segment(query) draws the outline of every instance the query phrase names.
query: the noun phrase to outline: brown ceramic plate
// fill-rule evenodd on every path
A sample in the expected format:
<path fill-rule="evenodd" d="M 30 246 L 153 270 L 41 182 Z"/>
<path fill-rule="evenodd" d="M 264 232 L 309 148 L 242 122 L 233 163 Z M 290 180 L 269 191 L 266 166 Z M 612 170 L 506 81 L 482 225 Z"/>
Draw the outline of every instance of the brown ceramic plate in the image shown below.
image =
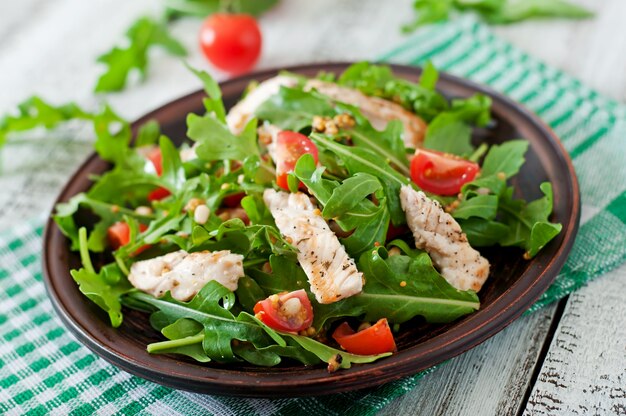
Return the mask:
<path fill-rule="evenodd" d="M 44 240 L 44 269 L 46 286 L 55 308 L 65 324 L 78 339 L 98 355 L 124 370 L 141 377 L 171 387 L 205 393 L 239 396 L 276 397 L 317 395 L 341 392 L 374 386 L 416 373 L 455 356 L 481 343 L 501 330 L 522 314 L 550 285 L 563 265 L 572 246 L 578 227 L 580 208 L 579 190 L 572 163 L 557 137 L 537 116 L 513 101 L 489 89 L 450 75 L 442 74 L 437 88 L 450 97 L 464 97 L 480 91 L 493 99 L 494 128 L 476 131 L 476 140 L 497 143 L 522 137 L 531 142 L 525 164 L 514 182 L 517 194 L 527 199 L 540 197 L 539 183 L 550 180 L 554 188 L 554 212 L 552 220 L 563 224 L 563 231 L 531 261 L 523 260 L 519 249 L 494 248 L 483 252 L 492 262 L 491 276 L 480 293 L 481 309 L 450 324 L 429 326 L 417 320 L 405 325 L 397 338 L 398 352 L 392 356 L 370 364 L 354 365 L 351 369 L 329 374 L 323 365 L 309 368 L 294 364 L 286 364 L 276 368 L 261 368 L 248 365 L 222 366 L 213 363 L 202 364 L 176 356 L 147 354 L 146 344 L 162 339 L 160 335 L 150 328 L 146 315 L 135 311 L 126 311 L 123 325 L 116 329 L 109 326 L 107 316 L 79 292 L 69 273 L 70 269 L 79 267 L 79 254 L 70 252 L 68 242 L 50 219 L 47 224 Z M 201 112 L 203 92 L 199 91 L 174 101 L 148 114 L 133 124 L 134 129 L 149 119 L 158 119 L 166 135 L 176 140 L 185 137 L 185 119 L 188 112 Z M 81 166 L 62 191 L 57 202 L 64 202 L 77 193 L 87 190 L 91 185 L 88 175 L 104 173 L 110 166 L 94 154 Z M 225 82 L 221 85 L 226 106 L 232 106 L 251 80 L 263 80 L 276 74 L 278 70 L 266 70 Z M 290 71 L 310 76 L 322 71 L 340 73 L 348 64 L 321 64 L 286 68 Z M 421 73 L 417 67 L 394 66 L 396 75 L 415 81 Z"/>

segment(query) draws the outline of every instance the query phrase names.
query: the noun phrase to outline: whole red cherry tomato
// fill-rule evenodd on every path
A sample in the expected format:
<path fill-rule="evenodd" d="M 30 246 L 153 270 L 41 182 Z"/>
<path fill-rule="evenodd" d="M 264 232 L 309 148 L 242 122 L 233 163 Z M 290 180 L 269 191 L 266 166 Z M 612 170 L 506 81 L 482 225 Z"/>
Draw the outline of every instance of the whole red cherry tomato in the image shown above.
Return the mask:
<path fill-rule="evenodd" d="M 252 16 L 244 14 L 221 14 L 217 13 L 209 16 L 204 22 L 200 31 L 200 47 L 207 58 L 216 68 L 235 75 L 249 71 L 257 61 L 261 51 L 262 37 L 258 24 Z"/>

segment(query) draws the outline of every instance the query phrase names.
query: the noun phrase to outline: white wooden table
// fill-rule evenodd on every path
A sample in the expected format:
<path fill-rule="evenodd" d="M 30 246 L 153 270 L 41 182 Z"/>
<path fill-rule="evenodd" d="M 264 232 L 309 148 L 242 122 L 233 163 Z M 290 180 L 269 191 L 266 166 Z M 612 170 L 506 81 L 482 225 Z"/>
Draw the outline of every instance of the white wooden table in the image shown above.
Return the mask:
<path fill-rule="evenodd" d="M 514 414 L 626 414 L 626 301 L 626 267 L 622 267 L 596 281 L 554 306 L 519 320 L 480 346 L 452 360 L 422 380 L 417 388 L 390 404 L 381 414 L 467 415 Z M 158 12 L 161 3 L 148 0 L 21 0 L 0 2 L 0 113 L 11 110 L 20 101 L 35 92 L 56 103 L 74 100 L 86 106 L 95 106 L 100 98 L 95 98 L 90 91 L 101 69 L 95 62 L 95 57 L 121 39 L 124 31 L 138 15 Z M 328 1 L 282 0 L 280 5 L 261 18 L 265 49 L 259 67 L 279 66 L 317 61 L 371 59 L 401 42 L 400 25 L 410 19 L 411 0 L 384 2 L 373 0 Z M 494 29 L 497 33 L 528 52 L 573 75 L 605 95 L 626 103 L 626 2 L 622 0 L 579 0 L 583 4 L 597 12 L 595 19 L 582 22 L 560 21 L 537 21 Z M 0 176 L 0 229 L 48 211 L 61 185 L 91 148 L 90 143 L 69 134 L 47 143 L 36 143 L 40 150 L 37 157 L 30 157 L 29 145 L 11 145 L 2 153 L 3 171 Z M 198 82 L 176 60 L 157 52 L 153 57 L 148 82 L 105 97 L 120 114 L 131 119 L 199 87 Z M 196 66 L 207 67 L 196 46 L 199 21 L 191 19 L 177 22 L 173 32 L 192 52 L 187 61 Z"/>

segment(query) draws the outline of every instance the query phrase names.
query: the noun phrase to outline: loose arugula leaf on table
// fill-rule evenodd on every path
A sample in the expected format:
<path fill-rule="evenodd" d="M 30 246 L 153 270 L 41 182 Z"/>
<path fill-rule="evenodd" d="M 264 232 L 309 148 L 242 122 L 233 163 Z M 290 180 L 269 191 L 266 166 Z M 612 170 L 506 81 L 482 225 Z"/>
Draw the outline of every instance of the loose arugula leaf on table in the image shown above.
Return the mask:
<path fill-rule="evenodd" d="M 559 18 L 582 19 L 595 15 L 585 8 L 563 0 L 416 0 L 413 4 L 413 9 L 417 15 L 413 22 L 402 26 L 403 33 L 409 33 L 424 25 L 448 20 L 452 13 L 456 11 L 472 11 L 477 13 L 489 23 L 498 24 L 509 24 L 533 18 Z"/>
<path fill-rule="evenodd" d="M 345 232 L 352 232 L 350 236 L 339 239 L 352 257 L 358 257 L 362 252 L 371 248 L 376 242 L 380 243 L 385 241 L 390 218 L 387 199 L 378 189 L 383 187 L 380 182 L 375 176 L 365 173 L 357 173 L 352 177 L 345 180 L 342 184 L 322 178 L 323 167 L 317 168 L 311 155 L 303 155 L 296 164 L 294 173 L 307 187 L 323 207 L 322 215 L 327 219 L 333 219 Z M 368 196 L 374 193 L 378 196 L 378 206 L 369 200 Z M 352 186 L 361 183 L 367 185 L 362 188 Z M 347 199 L 343 197 L 347 194 L 352 196 Z M 368 194 L 364 193 L 372 189 L 376 189 Z"/>
<path fill-rule="evenodd" d="M 235 1 L 229 0 L 166 0 L 165 5 L 166 9 L 166 13 L 169 17 L 192 16 L 203 18 L 211 14 L 220 12 L 225 13 L 239 13 L 247 14 L 258 17 L 266 11 L 272 8 L 279 0 L 239 0 Z"/>
<path fill-rule="evenodd" d="M 88 298 L 102 309 L 108 313 L 112 327 L 118 327 L 122 324 L 123 316 L 121 310 L 120 296 L 130 291 L 132 287 L 128 281 L 114 263 L 104 267 L 98 272 L 96 272 L 91 262 L 87 245 L 87 232 L 85 228 L 81 228 L 78 233 L 81 260 L 83 268 L 76 270 L 71 270 L 70 274 L 79 286 L 79 290 Z"/>
<path fill-rule="evenodd" d="M 428 322 L 439 323 L 450 322 L 479 308 L 479 299 L 474 291 L 460 291 L 449 285 L 443 277 L 436 271 L 428 254 L 418 250 L 410 249 L 406 243 L 398 242 L 399 247 L 404 251 L 404 255 L 388 256 L 384 247 L 378 247 L 361 255 L 358 262 L 359 268 L 364 274 L 366 282 L 362 293 L 329 305 L 320 305 L 316 308 L 314 326 L 319 329 L 330 319 L 345 316 L 362 316 L 364 320 L 372 322 L 385 317 L 392 323 L 403 323 L 416 316 L 423 316 Z"/>
<path fill-rule="evenodd" d="M 148 65 L 148 54 L 150 49 L 155 46 L 159 46 L 169 53 L 176 56 L 186 56 L 186 50 L 179 42 L 170 35 L 166 26 L 163 22 L 159 22 L 147 17 L 142 17 L 133 23 L 126 33 L 128 47 L 115 47 L 99 57 L 98 61 L 106 65 L 107 69 L 99 78 L 94 88 L 94 92 L 103 92 L 120 91 L 125 87 L 129 74 L 134 70 L 138 71 L 142 78 L 145 78 Z"/>
<path fill-rule="evenodd" d="M 89 120 L 93 119 L 93 114 L 86 112 L 74 103 L 70 103 L 58 106 L 51 105 L 38 96 L 33 96 L 17 105 L 18 111 L 17 115 L 6 114 L 0 120 L 0 148 L 4 145 L 9 135 L 30 130 L 37 128 L 53 129 L 63 123 L 76 119 Z"/>

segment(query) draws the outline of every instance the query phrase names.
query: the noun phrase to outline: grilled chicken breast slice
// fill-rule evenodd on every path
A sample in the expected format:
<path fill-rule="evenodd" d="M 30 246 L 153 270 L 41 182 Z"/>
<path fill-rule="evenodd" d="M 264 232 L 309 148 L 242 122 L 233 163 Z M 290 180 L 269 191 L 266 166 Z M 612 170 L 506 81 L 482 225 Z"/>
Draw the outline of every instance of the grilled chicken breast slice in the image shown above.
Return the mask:
<path fill-rule="evenodd" d="M 471 289 L 478 292 L 488 277 L 490 266 L 488 260 L 481 256 L 479 252 L 472 248 L 460 226 L 450 214 L 446 213 L 438 202 L 430 199 L 423 192 L 417 191 L 406 185 L 401 188 L 400 194 L 401 204 L 406 214 L 407 222 L 409 227 L 413 233 L 416 247 L 424 250 L 428 253 L 446 281 L 459 290 L 467 290 Z"/>
<path fill-rule="evenodd" d="M 297 257 L 300 264 L 307 276 L 311 286 L 311 290 L 319 303 L 326 304 L 335 302 L 361 292 L 363 284 L 363 277 L 356 267 L 354 260 L 348 256 L 343 246 L 307 195 L 300 193 L 277 192 L 268 188 L 264 193 L 264 201 L 269 208 L 281 233 L 292 240 L 292 244 L 297 247 L 299 251 Z"/>
<path fill-rule="evenodd" d="M 404 126 L 404 131 L 403 140 L 406 147 L 413 148 L 420 148 L 423 141 L 427 125 L 420 117 L 408 111 L 400 105 L 391 101 L 376 97 L 371 97 L 366 95 L 355 89 L 340 86 L 336 84 L 316 79 L 310 79 L 305 85 L 305 89 L 315 89 L 321 93 L 335 100 L 343 102 L 358 107 L 363 115 L 369 120 L 373 127 L 382 131 L 391 120 L 400 120 Z"/>
<path fill-rule="evenodd" d="M 210 280 L 215 280 L 230 290 L 235 291 L 238 286 L 238 279 L 244 275 L 243 266 L 243 255 L 234 254 L 227 250 L 212 252 L 206 251 L 191 253 L 181 250 L 151 259 L 136 262 L 131 267 L 128 278 L 131 284 L 136 288 L 157 297 L 163 296 L 169 290 L 172 297 L 180 301 L 187 301 L 194 297 Z"/>
<path fill-rule="evenodd" d="M 257 87 L 252 90 L 227 113 L 226 120 L 227 124 L 230 130 L 235 134 L 240 134 L 246 125 L 253 117 L 255 111 L 262 103 L 275 94 L 279 92 L 281 86 L 291 87 L 296 86 L 298 82 L 296 78 L 286 75 L 279 75 L 260 83 Z"/>

